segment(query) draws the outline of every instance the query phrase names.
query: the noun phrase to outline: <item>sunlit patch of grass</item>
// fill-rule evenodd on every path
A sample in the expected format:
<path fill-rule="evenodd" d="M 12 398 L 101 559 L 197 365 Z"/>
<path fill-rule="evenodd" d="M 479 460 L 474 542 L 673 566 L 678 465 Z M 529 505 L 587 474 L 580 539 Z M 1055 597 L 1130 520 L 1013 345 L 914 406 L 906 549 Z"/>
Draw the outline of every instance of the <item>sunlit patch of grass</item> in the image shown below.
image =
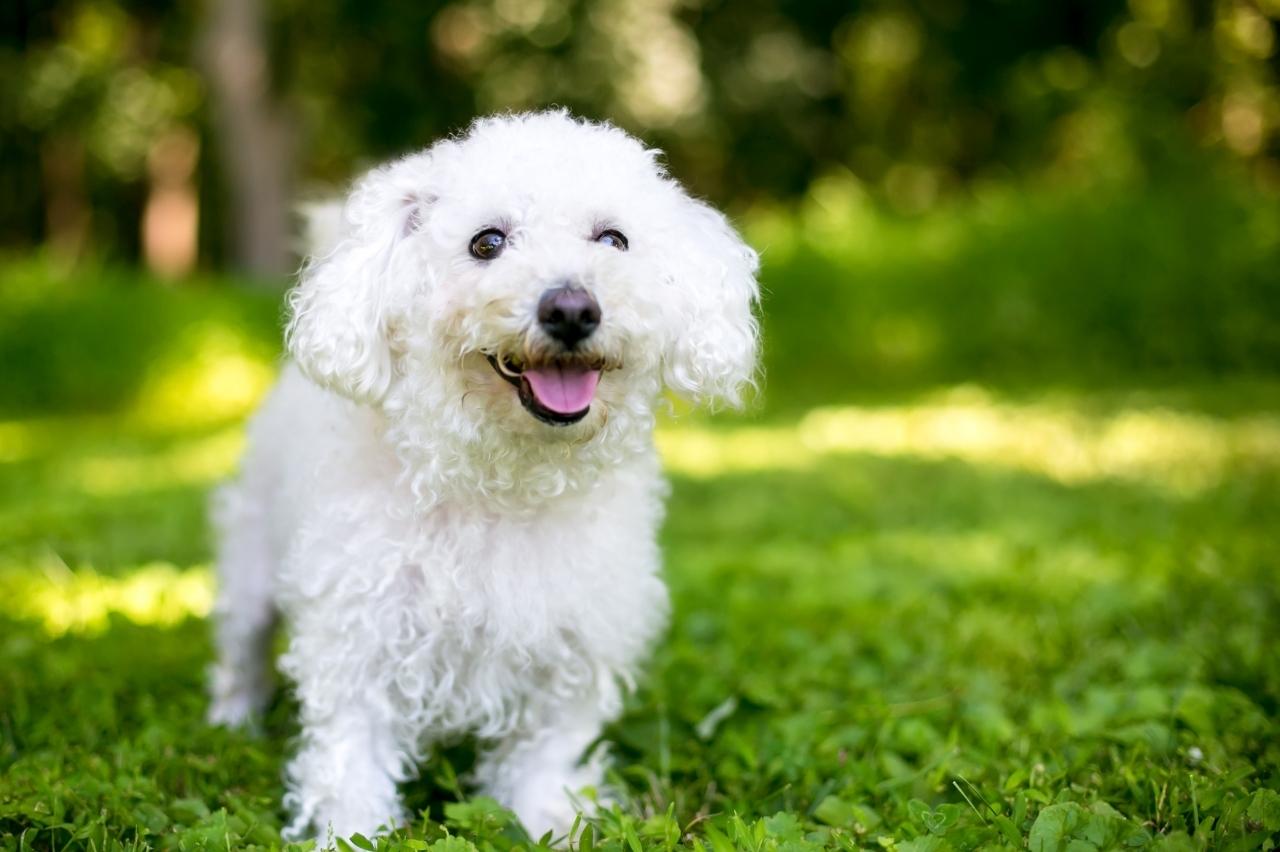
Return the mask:
<path fill-rule="evenodd" d="M 180 486 L 213 483 L 228 476 L 233 472 L 244 445 L 243 429 L 237 426 L 223 429 L 211 435 L 181 442 L 161 452 L 102 453 L 67 462 L 62 475 L 70 485 L 92 496 L 108 496 Z"/>
<path fill-rule="evenodd" d="M 226 326 L 211 323 L 193 326 L 186 331 L 188 341 L 182 348 L 185 357 L 174 363 L 161 365 L 148 376 L 133 406 L 132 416 L 142 424 L 156 426 L 186 426 L 222 422 L 247 415 L 256 405 L 275 379 L 276 364 L 247 339 Z"/>
<path fill-rule="evenodd" d="M 180 568 L 167 563 L 154 563 L 142 566 L 123 576 L 104 576 L 87 567 L 72 570 L 51 554 L 35 570 L 13 566 L 0 571 L 0 591 L 10 603 L 8 615 L 18 619 L 37 622 L 50 637 L 70 633 L 95 633 L 106 629 L 111 614 L 119 614 L 140 625 L 171 626 L 191 617 L 204 617 L 211 609 L 213 597 L 213 581 L 207 566 Z"/>
<path fill-rule="evenodd" d="M 28 422 L 6 422 L 0 424 L 0 463 L 12 463 L 25 460 L 35 453 L 40 443 L 35 424 Z"/>
<path fill-rule="evenodd" d="M 964 531 L 913 531 L 889 531 L 874 538 L 875 553 L 890 557 L 896 562 L 906 561 L 919 566 L 925 572 L 976 579 L 1005 580 L 1014 571 L 1019 571 L 1023 581 L 1034 580 L 1045 592 L 1062 592 L 1101 582 L 1113 582 L 1129 574 L 1121 558 L 1078 544 L 1062 544 L 1055 549 L 1051 570 L 1044 570 L 1038 566 L 1020 564 L 1019 551 L 1021 544 L 1010 537 L 990 530 Z"/>
<path fill-rule="evenodd" d="M 1182 412 L 1161 407 L 1135 406 L 1099 414 L 1066 402 L 1001 402 L 979 388 L 961 387 L 919 403 L 893 406 L 845 406 L 816 408 L 791 425 L 717 429 L 669 424 L 658 433 L 659 446 L 669 470 L 704 478 L 728 472 L 777 469 L 808 470 L 829 456 L 851 453 L 956 460 L 1033 473 L 1067 484 L 1113 479 L 1145 483 L 1179 494 L 1197 493 L 1220 483 L 1234 468 L 1280 468 L 1280 415 L 1252 414 L 1231 417 Z"/>

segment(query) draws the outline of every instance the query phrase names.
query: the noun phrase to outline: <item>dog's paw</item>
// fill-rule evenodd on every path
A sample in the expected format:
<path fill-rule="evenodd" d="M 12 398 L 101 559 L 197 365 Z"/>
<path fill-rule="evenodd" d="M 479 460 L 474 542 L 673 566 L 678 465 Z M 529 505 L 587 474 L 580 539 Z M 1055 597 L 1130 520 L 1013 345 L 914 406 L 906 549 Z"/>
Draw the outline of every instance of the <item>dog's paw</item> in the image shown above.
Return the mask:
<path fill-rule="evenodd" d="M 535 841 L 550 833 L 553 841 L 560 841 L 568 836 L 578 812 L 568 803 L 567 797 L 563 797 L 565 803 L 551 802 L 540 803 L 534 806 L 523 807 L 516 810 L 517 815 L 530 837 Z"/>
<path fill-rule="evenodd" d="M 571 793 L 567 786 L 549 783 L 536 787 L 528 787 L 520 792 L 512 803 L 511 808 L 532 839 L 537 840 L 549 833 L 558 845 L 565 845 L 579 815 L 591 818 L 597 811 L 598 804 L 587 796 Z"/>
<path fill-rule="evenodd" d="M 406 813 L 392 790 L 391 795 L 380 795 L 366 786 L 355 783 L 340 794 L 304 789 L 290 791 L 284 798 L 285 807 L 291 814 L 291 819 L 281 832 L 283 839 L 290 841 L 314 840 L 318 851 L 339 848 L 336 841 L 345 840 L 358 833 L 370 838 L 393 831 L 406 824 Z"/>
<path fill-rule="evenodd" d="M 296 822 L 281 833 L 286 839 L 299 841 L 309 839 L 315 840 L 317 850 L 341 849 L 338 840 L 348 841 L 353 834 L 360 834 L 368 838 L 374 838 L 394 831 L 405 824 L 404 816 L 398 808 L 393 808 L 389 817 L 385 809 L 354 808 L 344 806 L 331 809 L 328 816 L 317 820 L 324 829 L 313 831 L 310 822 Z"/>

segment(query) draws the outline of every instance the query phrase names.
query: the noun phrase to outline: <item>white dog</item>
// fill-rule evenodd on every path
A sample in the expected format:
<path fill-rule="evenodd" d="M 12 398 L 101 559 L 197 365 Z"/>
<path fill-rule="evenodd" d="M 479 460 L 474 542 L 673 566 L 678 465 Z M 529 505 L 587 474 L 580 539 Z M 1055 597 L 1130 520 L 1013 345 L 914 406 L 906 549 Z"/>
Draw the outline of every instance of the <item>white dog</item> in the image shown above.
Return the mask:
<path fill-rule="evenodd" d="M 691 399 L 736 401 L 756 369 L 756 257 L 719 213 L 688 196 L 658 163 L 658 154 L 616 128 L 550 112 L 482 119 L 465 134 L 370 172 L 354 187 L 332 240 L 308 260 L 292 298 L 287 344 L 293 361 L 252 423 L 242 474 L 220 494 L 216 665 L 212 673 L 210 720 L 232 725 L 251 721 L 269 697 L 269 642 L 277 611 L 288 625 L 289 645 L 278 667 L 294 683 L 301 708 L 302 740 L 287 769 L 289 836 L 364 833 L 404 822 L 396 784 L 411 777 L 433 743 L 473 734 L 482 748 L 475 775 L 480 789 L 514 810 L 533 835 L 569 829 L 581 789 L 602 783 L 602 758 L 585 754 L 620 703 L 669 612 L 656 541 L 665 490 L 652 438 L 655 407 L 665 387 Z"/>

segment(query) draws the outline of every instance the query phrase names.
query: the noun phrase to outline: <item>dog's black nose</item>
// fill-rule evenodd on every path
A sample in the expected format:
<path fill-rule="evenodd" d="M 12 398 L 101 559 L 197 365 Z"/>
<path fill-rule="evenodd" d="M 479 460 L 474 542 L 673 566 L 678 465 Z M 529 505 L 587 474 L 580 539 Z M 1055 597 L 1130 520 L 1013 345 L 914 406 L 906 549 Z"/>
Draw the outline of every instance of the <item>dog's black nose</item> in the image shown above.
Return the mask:
<path fill-rule="evenodd" d="M 570 349 L 580 341 L 590 336 L 601 322 L 601 309 L 592 295 L 586 290 L 565 286 L 548 289 L 542 295 L 538 304 L 537 317 L 539 324 L 547 334 Z"/>

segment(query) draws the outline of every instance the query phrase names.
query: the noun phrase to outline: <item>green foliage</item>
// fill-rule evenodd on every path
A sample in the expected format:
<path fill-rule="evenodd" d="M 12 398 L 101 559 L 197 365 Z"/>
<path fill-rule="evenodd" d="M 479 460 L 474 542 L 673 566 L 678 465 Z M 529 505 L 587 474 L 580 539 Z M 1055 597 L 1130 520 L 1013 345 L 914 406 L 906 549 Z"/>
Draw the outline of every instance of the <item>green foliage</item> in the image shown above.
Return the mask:
<path fill-rule="evenodd" d="M 1275 183 L 1278 131 L 1275 3 L 1245 0 L 1125 2 L 1106 0 L 1049 5 L 962 0 L 782 3 L 775 0 L 670 0 L 515 2 L 492 0 L 378 4 L 349 0 L 320 4 L 282 0 L 261 4 L 271 60 L 271 91 L 288 120 L 300 185 L 343 183 L 371 159 L 398 155 L 462 127 L 478 113 L 564 105 L 595 118 L 611 119 L 667 151 L 676 175 L 720 204 L 797 198 L 824 176 L 848 175 L 889 208 L 915 215 L 978 185 L 1045 176 L 1089 186 L 1097 177 L 1161 180 L 1170 161 L 1222 156 L 1251 166 L 1259 179 Z M 61 192 L 91 207 L 99 252 L 134 260 L 146 158 L 155 140 L 177 126 L 198 132 L 204 154 L 200 172 L 206 253 L 216 262 L 227 199 L 222 172 L 209 156 L 224 140 L 198 60 L 209 48 L 201 4 L 115 0 L 20 1 L 0 13 L 0 76 L 14 82 L 0 90 L 0 182 L 9 203 L 0 209 L 0 244 L 29 246 L 47 238 L 49 221 L 58 217 L 54 175 L 63 169 Z"/>
<path fill-rule="evenodd" d="M 1104 802 L 1095 803 L 1091 808 L 1085 808 L 1073 801 L 1049 806 L 1041 811 L 1031 829 L 1028 840 L 1028 848 L 1033 852 L 1087 852 L 1091 850 L 1119 849 L 1146 846 L 1150 839 L 1149 833 L 1134 827 L 1120 814 Z"/>

